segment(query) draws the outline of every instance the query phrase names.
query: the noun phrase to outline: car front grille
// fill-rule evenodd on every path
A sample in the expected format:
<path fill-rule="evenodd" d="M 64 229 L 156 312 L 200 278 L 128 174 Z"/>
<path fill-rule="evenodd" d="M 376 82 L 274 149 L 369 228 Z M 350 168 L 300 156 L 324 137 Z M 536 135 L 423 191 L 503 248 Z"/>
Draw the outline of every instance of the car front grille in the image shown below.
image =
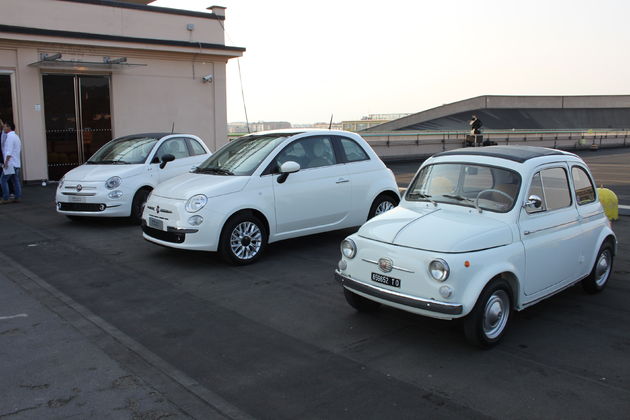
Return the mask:
<path fill-rule="evenodd" d="M 167 242 L 176 243 L 183 243 L 185 240 L 186 234 L 177 232 L 169 232 L 156 229 L 152 228 L 148 226 L 143 222 L 142 227 L 143 232 L 149 236 L 153 238 Z"/>
<path fill-rule="evenodd" d="M 58 205 L 59 210 L 64 211 L 89 212 L 102 212 L 107 208 L 106 204 L 100 203 L 75 203 L 59 202 Z"/>

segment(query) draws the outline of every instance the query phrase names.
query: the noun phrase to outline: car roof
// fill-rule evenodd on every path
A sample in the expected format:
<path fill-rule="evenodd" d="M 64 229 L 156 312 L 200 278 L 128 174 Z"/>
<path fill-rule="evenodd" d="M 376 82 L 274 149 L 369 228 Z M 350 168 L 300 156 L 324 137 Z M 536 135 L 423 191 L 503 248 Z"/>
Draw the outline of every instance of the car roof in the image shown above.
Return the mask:
<path fill-rule="evenodd" d="M 465 156 L 484 156 L 505 159 L 516 162 L 523 163 L 528 160 L 540 157 L 559 155 L 574 156 L 572 153 L 565 152 L 560 150 L 540 147 L 528 146 L 485 146 L 487 147 L 463 148 L 438 153 L 433 157 L 452 156 L 460 155 Z"/>
<path fill-rule="evenodd" d="M 269 130 L 257 132 L 250 133 L 245 135 L 259 135 L 278 134 L 282 134 L 290 136 L 307 133 L 312 134 L 317 134 L 342 135 L 356 135 L 358 134 L 340 130 L 327 129 L 309 128 L 287 128 L 285 129 L 281 129 Z"/>
<path fill-rule="evenodd" d="M 166 136 L 173 135 L 189 135 L 187 134 L 178 133 L 162 132 L 155 132 L 153 133 L 142 133 L 132 134 L 120 137 L 117 137 L 116 140 L 120 140 L 138 138 L 155 138 L 159 140 L 160 139 Z"/>

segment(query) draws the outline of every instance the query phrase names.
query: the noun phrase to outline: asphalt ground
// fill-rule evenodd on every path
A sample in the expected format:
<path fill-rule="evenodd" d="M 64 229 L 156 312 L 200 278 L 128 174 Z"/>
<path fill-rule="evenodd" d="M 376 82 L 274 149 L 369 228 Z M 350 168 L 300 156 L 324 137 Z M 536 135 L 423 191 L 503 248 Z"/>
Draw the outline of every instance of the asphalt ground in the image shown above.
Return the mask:
<path fill-rule="evenodd" d="M 54 187 L 26 186 L 22 203 L 0 206 L 0 418 L 259 418 L 264 419 L 327 418 L 515 418 L 628 419 L 630 411 L 630 310 L 629 257 L 630 217 L 622 217 L 612 225 L 619 238 L 619 250 L 610 282 L 603 293 L 591 296 L 576 286 L 514 315 L 504 342 L 490 351 L 481 351 L 465 343 L 460 323 L 434 320 L 386 308 L 372 315 L 359 314 L 347 305 L 332 274 L 339 257 L 338 244 L 352 229 L 273 243 L 259 264 L 243 267 L 226 266 L 215 254 L 180 251 L 156 246 L 143 240 L 138 227 L 122 220 L 91 219 L 76 223 L 54 212 Z M 603 183 L 629 204 L 630 150 L 602 150 L 583 154 L 592 169 L 598 185 Z M 390 163 L 401 186 L 405 186 L 421 162 Z"/>

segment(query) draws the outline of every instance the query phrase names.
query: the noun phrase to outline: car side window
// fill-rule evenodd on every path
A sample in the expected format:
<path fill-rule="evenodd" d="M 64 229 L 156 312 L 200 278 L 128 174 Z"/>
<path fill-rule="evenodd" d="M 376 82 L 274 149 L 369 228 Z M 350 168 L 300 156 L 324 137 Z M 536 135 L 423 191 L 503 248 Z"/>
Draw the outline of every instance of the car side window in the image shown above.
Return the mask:
<path fill-rule="evenodd" d="M 206 153 L 206 151 L 200 143 L 196 140 L 191 138 L 186 138 L 187 142 L 190 147 L 191 155 L 193 156 L 202 155 Z"/>
<path fill-rule="evenodd" d="M 314 136 L 297 140 L 286 147 L 280 152 L 276 158 L 277 165 L 278 167 L 285 162 L 290 161 L 294 161 L 300 164 L 301 169 L 306 169 L 332 165 L 337 163 L 335 156 L 331 137 L 323 136 Z"/>
<path fill-rule="evenodd" d="M 570 206 L 572 202 L 566 170 L 562 168 L 548 168 L 536 173 L 533 178 L 527 197 L 534 195 L 539 196 L 542 200 L 542 208 L 534 209 L 527 208 L 527 213 L 532 213 L 544 211 L 551 211 Z"/>
<path fill-rule="evenodd" d="M 353 140 L 348 138 L 343 138 L 343 137 L 339 139 L 347 162 L 354 162 L 358 161 L 369 160 L 369 157 L 362 147 Z"/>
<path fill-rule="evenodd" d="M 165 154 L 171 154 L 177 159 L 188 157 L 190 156 L 187 147 L 185 138 L 172 138 L 165 141 L 159 148 L 156 154 L 156 156 L 161 160 Z"/>
<path fill-rule="evenodd" d="M 582 205 L 594 202 L 595 200 L 595 189 L 592 182 L 590 178 L 584 169 L 575 165 L 571 170 L 573 182 L 575 190 L 575 195 L 576 201 L 578 205 Z"/>

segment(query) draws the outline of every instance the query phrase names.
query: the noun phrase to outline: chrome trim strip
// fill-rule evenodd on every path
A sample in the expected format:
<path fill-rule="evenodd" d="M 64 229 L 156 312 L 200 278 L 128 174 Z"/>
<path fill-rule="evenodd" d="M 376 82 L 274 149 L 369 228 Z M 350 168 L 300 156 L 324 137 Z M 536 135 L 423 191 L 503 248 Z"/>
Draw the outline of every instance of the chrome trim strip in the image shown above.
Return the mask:
<path fill-rule="evenodd" d="M 84 193 L 66 192 L 62 192 L 62 195 L 73 196 L 94 196 L 97 194 L 95 193 Z"/>
<path fill-rule="evenodd" d="M 547 230 L 555 229 L 557 228 L 564 227 L 580 223 L 576 220 L 572 221 L 556 225 L 543 228 L 531 231 L 527 230 L 523 232 L 524 235 L 528 235 L 536 233 Z"/>
<path fill-rule="evenodd" d="M 346 289 L 360 292 L 385 300 L 395 303 L 428 311 L 451 315 L 461 315 L 463 311 L 463 305 L 440 302 L 432 300 L 413 297 L 371 285 L 360 282 L 342 275 L 335 269 L 335 279 L 343 285 Z"/>
<path fill-rule="evenodd" d="M 167 232 L 176 233 L 194 233 L 198 232 L 198 229 L 194 229 L 178 228 L 170 226 L 167 227 Z"/>
<path fill-rule="evenodd" d="M 392 265 L 392 269 L 394 269 L 405 272 L 409 273 L 413 273 L 415 272 L 404 268 Z M 364 258 L 362 258 L 362 260 L 368 263 L 374 264 L 378 266 L 378 261 L 369 260 Z"/>

